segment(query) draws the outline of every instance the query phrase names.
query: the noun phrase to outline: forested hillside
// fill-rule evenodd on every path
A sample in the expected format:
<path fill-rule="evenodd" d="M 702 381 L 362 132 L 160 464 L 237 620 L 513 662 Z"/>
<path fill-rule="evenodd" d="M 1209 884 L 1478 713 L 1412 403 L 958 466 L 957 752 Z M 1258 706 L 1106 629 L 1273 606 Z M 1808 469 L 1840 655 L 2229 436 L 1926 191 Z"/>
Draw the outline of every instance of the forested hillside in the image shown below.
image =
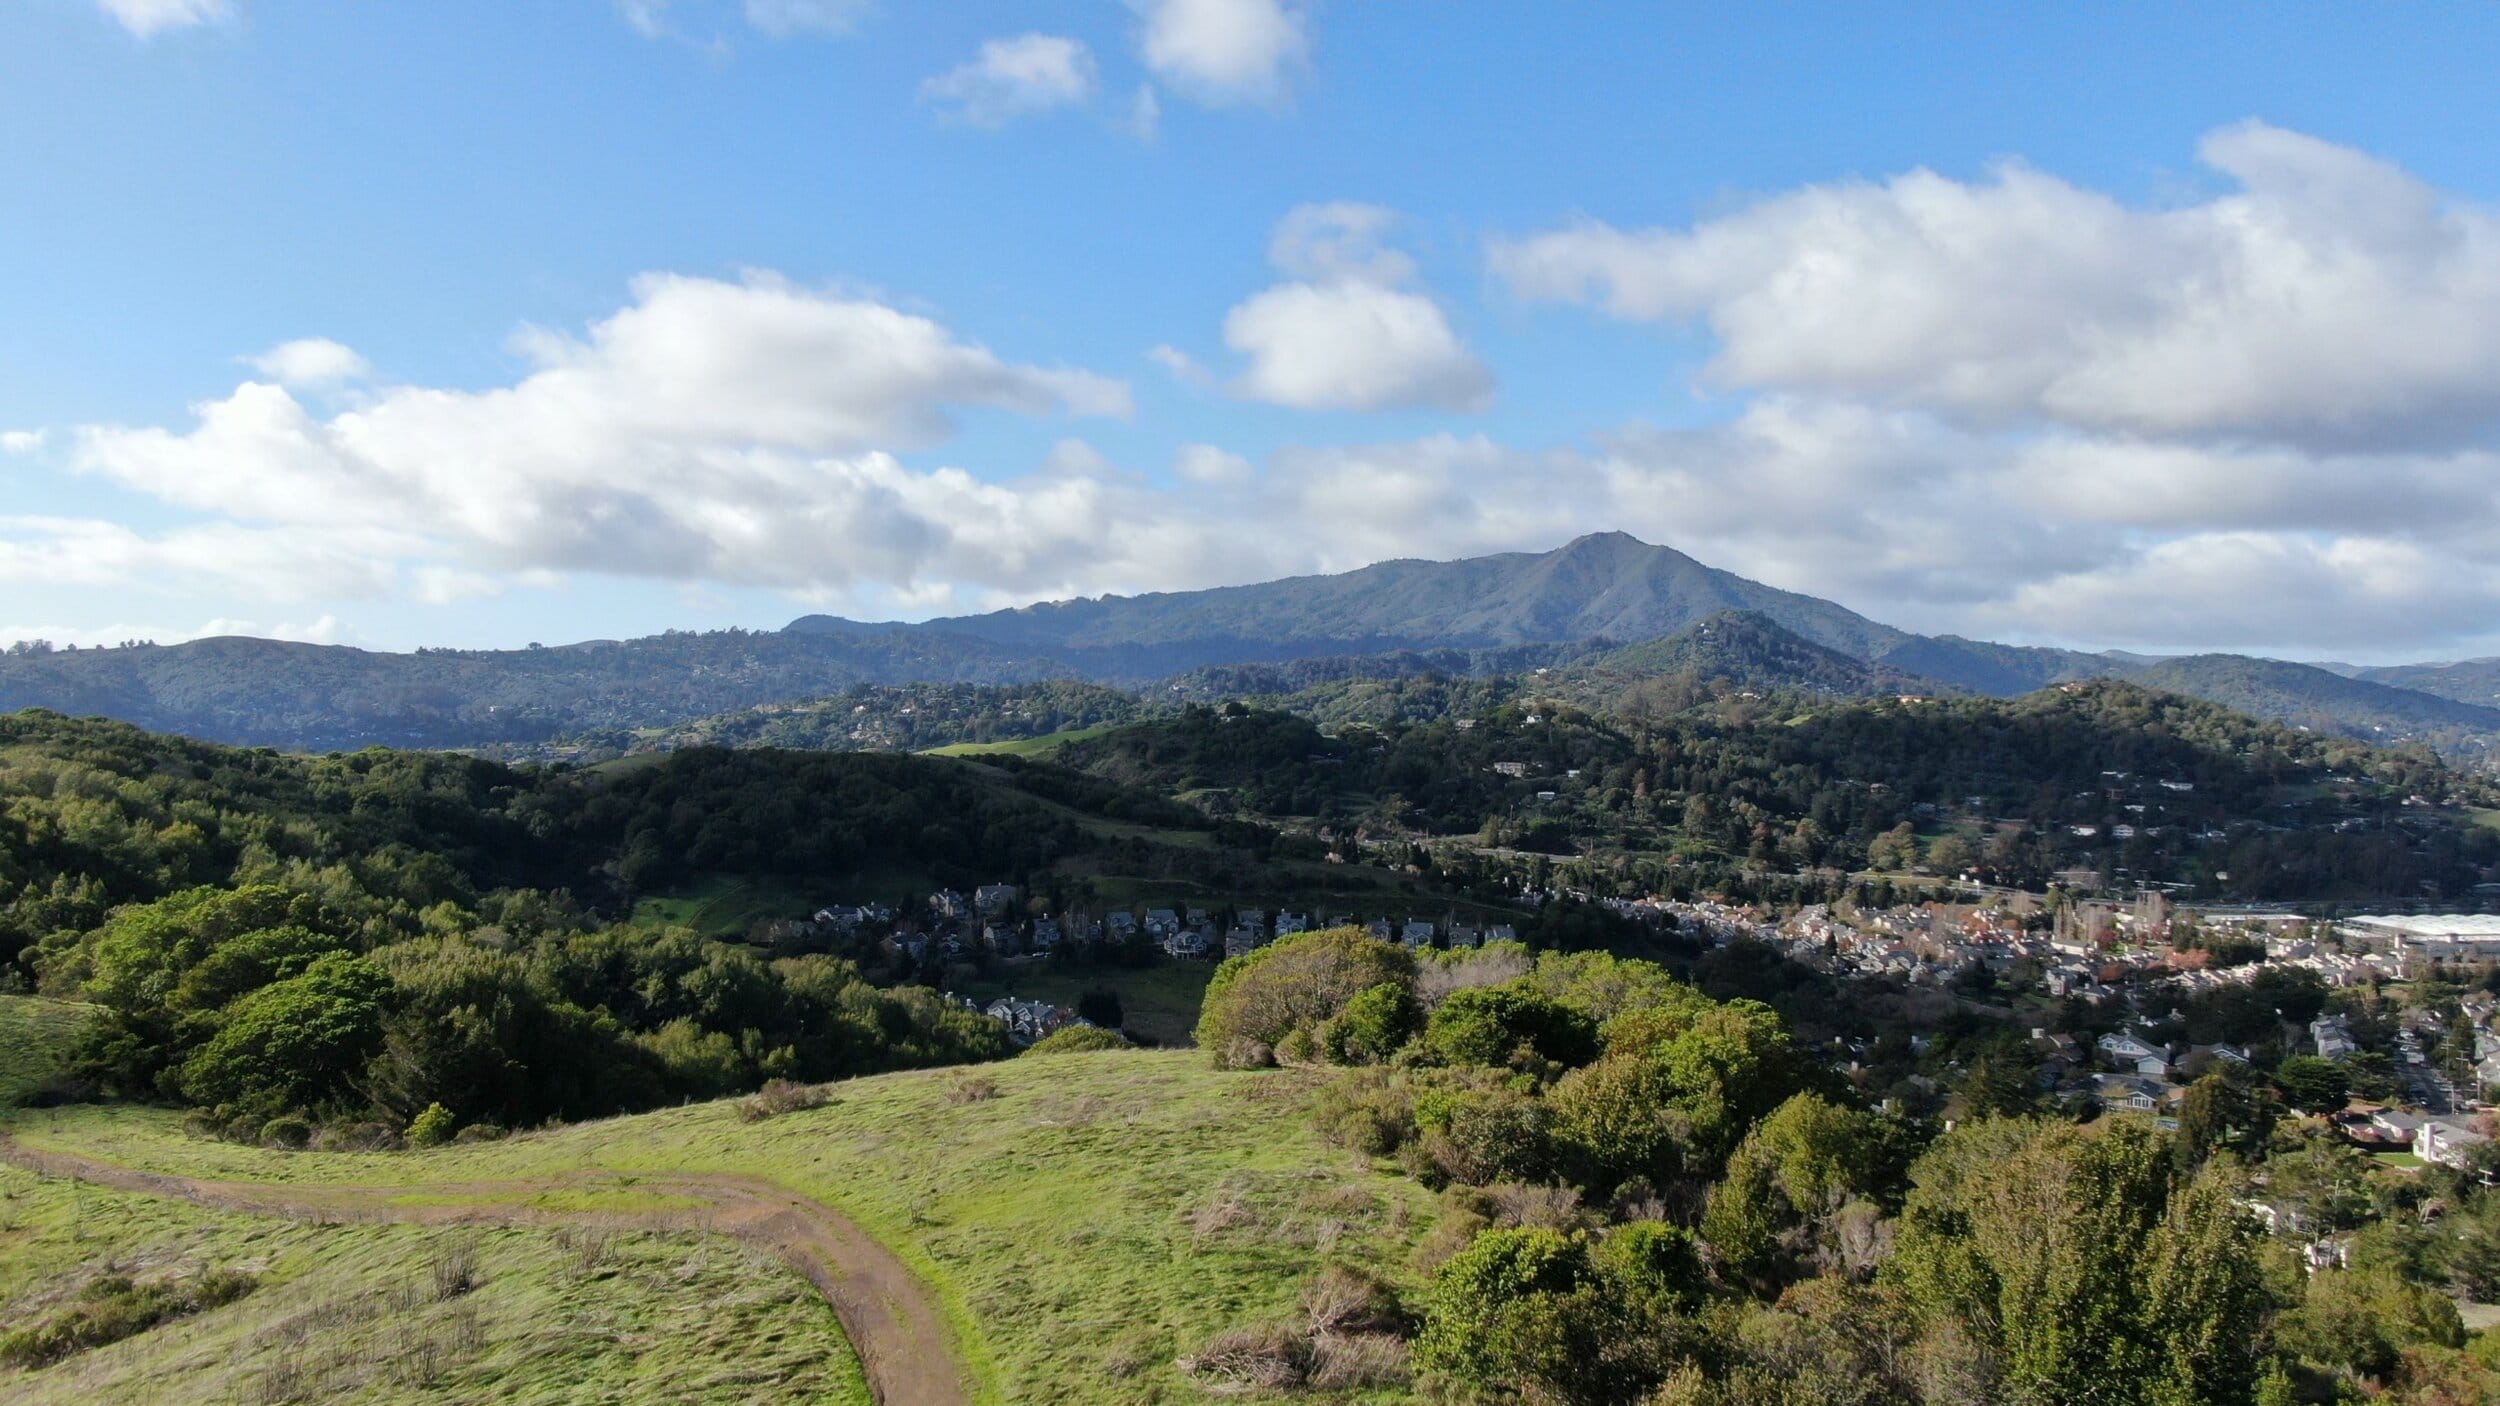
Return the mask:
<path fill-rule="evenodd" d="M 850 962 L 805 949 L 774 954 L 621 922 L 635 896 L 681 881 L 737 876 L 805 889 L 882 877 L 962 886 L 1047 873 L 1060 859 L 1116 849 L 1133 863 L 1224 867 L 1237 862 L 1193 833 L 1213 827 L 1201 813 L 1068 771 L 890 755 L 698 751 L 592 771 L 516 769 L 466 757 L 373 751 L 308 760 L 155 736 L 121 725 L 31 713 L 0 718 L 0 977 L 101 1007 L 83 1054 L 84 1075 L 102 1089 L 213 1106 L 226 1119 L 381 1117 L 396 1128 L 438 1102 L 460 1123 L 578 1117 L 739 1090 L 768 1077 L 808 1078 L 992 1057 L 1006 1050 L 999 1028 L 916 989 L 879 990 Z"/>
<path fill-rule="evenodd" d="M 2270 899 L 2464 892 L 2500 860 L 2500 839 L 2450 803 L 2489 801 L 2488 785 L 2451 770 L 2426 751 L 2392 751 L 2261 722 L 2210 704 L 2114 682 L 2066 685 L 2020 699 L 1819 700 L 1706 691 L 1686 679 L 1652 708 L 1635 689 L 1610 717 L 1558 699 L 1474 699 L 1446 684 L 1427 716 L 1347 724 L 1328 736 L 1298 711 L 1196 708 L 1068 744 L 1062 763 L 1226 811 L 1432 835 L 1476 834 L 1489 844 L 1563 854 L 1625 849 L 1783 868 L 1865 865 L 1881 840 L 1896 863 L 1923 853 L 1936 868 L 2038 886 L 2061 868 L 2122 869 L 2216 894 Z"/>

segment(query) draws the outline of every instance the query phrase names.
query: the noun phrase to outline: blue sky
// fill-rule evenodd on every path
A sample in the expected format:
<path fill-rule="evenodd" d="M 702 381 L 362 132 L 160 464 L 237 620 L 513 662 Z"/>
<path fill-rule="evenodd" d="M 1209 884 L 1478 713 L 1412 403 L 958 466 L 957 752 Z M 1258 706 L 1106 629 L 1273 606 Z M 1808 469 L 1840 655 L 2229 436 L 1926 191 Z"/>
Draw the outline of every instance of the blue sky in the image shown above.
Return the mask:
<path fill-rule="evenodd" d="M 2500 18 L 2487 8 L 2190 7 L 1463 5 L 1442 0 L 567 1 L 339 6 L 278 0 L 17 0 L 0 10 L 0 320 L 0 635 L 91 641 L 238 629 L 405 649 L 777 623 L 808 609 L 884 618 L 1550 545 L 1610 527 L 1915 628 L 2093 645 L 2387 658 L 2500 650 L 2500 458 L 2500 143 Z"/>

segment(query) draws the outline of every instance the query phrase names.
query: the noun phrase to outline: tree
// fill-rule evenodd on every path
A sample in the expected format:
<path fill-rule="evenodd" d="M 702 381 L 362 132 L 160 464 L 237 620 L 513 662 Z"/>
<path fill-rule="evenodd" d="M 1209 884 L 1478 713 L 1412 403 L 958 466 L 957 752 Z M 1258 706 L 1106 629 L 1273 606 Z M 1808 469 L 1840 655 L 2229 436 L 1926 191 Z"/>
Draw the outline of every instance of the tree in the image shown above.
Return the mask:
<path fill-rule="evenodd" d="M 333 1104 L 350 1092 L 350 1084 L 379 1049 L 389 978 L 367 959 L 334 952 L 317 959 L 300 975 L 262 988 L 233 1003 L 220 1017 L 216 1033 L 187 1058 L 179 1071 L 184 1092 L 202 1103 L 229 1103 L 264 1116 Z"/>
<path fill-rule="evenodd" d="M 1360 992 L 1386 982 L 1410 983 L 1415 970 L 1412 954 L 1371 937 L 1361 929 L 1348 927 L 1293 935 L 1221 964 L 1207 989 L 1195 1040 L 1223 1066 L 1234 1067 L 1267 1061 L 1278 1044 L 1297 1030 L 1315 1032 Z"/>
<path fill-rule="evenodd" d="M 2313 1113 L 2331 1112 L 2344 1106 L 2348 1088 L 2347 1072 L 2335 1062 L 2314 1056 L 2294 1056 L 2281 1061 L 2271 1078 L 2287 1104 L 2296 1110 Z"/>
<path fill-rule="evenodd" d="M 1595 1059 L 1598 1047 L 1596 1023 L 1585 1013 L 1541 995 L 1524 979 L 1498 987 L 1473 987 L 1454 992 L 1432 1011 L 1425 1024 L 1421 1047 L 1434 1059 L 1451 1064 L 1575 1067 Z"/>

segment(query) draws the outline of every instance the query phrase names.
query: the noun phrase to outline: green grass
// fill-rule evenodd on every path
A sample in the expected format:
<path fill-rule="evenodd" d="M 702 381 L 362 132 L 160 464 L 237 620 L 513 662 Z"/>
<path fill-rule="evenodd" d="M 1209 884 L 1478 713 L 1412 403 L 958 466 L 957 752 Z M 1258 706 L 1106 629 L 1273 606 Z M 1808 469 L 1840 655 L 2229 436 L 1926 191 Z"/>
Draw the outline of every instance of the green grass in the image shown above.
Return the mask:
<path fill-rule="evenodd" d="M 36 997 L 0 995 L 0 1107 L 17 1105 L 38 1092 L 65 1067 L 68 1049 L 96 1008 L 84 1004 Z"/>
<path fill-rule="evenodd" d="M 631 920 L 634 925 L 648 928 L 685 927 L 709 936 L 742 939 L 757 921 L 807 917 L 818 905 L 786 885 L 731 876 L 715 876 L 677 894 L 646 896 L 637 901 Z"/>
<path fill-rule="evenodd" d="M 110 1192 L 0 1166 L 0 1325 L 42 1321 L 108 1268 L 144 1282 L 217 1268 L 257 1275 L 259 1287 L 245 1299 L 31 1371 L 0 1370 L 0 1397 L 17 1406 L 96 1403 L 401 1402 L 867 1403 L 867 1385 L 830 1310 L 811 1293 L 792 1293 L 786 1270 L 725 1240 L 627 1231 L 516 1230 L 380 1225 L 316 1226 L 212 1211 L 175 1200 Z M 436 1290 L 435 1267 L 458 1255 L 473 1264 L 474 1288 L 447 1298 Z"/>
<path fill-rule="evenodd" d="M 1002 966 L 991 976 L 961 986 L 961 993 L 984 1002 L 1010 995 L 1073 1008 L 1084 991 L 1108 987 L 1119 995 L 1127 1029 L 1160 1045 L 1175 1046 L 1189 1044 L 1215 964 L 1207 962 L 1160 961 L 1145 967 L 1072 968 L 1048 962 Z"/>
<path fill-rule="evenodd" d="M 189 1138 L 173 1114 L 141 1109 L 73 1109 L 12 1119 L 21 1139 L 129 1164 L 205 1176 L 386 1186 L 551 1177 L 592 1167 L 630 1173 L 721 1172 L 764 1176 L 839 1209 L 892 1249 L 931 1285 L 954 1325 L 958 1351 L 995 1401 L 1153 1403 L 1204 1399 L 1172 1362 L 1226 1328 L 1292 1316 L 1300 1286 L 1326 1261 L 1362 1264 L 1412 1287 L 1414 1247 L 1434 1216 L 1429 1192 L 1318 1141 L 1305 1116 L 1310 1075 L 1289 1071 L 1218 1073 L 1197 1052 L 1129 1052 L 1026 1058 L 988 1067 L 888 1075 L 835 1086 L 828 1106 L 747 1124 L 726 1101 L 419 1153 L 284 1153 Z"/>
<path fill-rule="evenodd" d="M 1103 724 L 1090 727 L 1066 730 L 1037 737 L 990 742 L 959 743 L 925 750 L 925 755 L 959 757 L 1001 754 L 1032 758 L 1048 757 L 1069 744 L 1105 735 L 1121 725 Z"/>

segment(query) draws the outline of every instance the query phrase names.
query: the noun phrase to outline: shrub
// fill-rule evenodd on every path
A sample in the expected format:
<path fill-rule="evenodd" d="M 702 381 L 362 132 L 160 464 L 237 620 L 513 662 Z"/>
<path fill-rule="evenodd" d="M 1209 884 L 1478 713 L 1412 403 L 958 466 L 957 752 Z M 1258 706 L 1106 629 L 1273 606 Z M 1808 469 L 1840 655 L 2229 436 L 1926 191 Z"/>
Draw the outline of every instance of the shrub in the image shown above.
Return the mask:
<path fill-rule="evenodd" d="M 803 1085 L 784 1079 L 773 1079 L 767 1081 L 758 1091 L 739 1100 L 736 1108 L 743 1121 L 754 1122 L 788 1113 L 823 1107 L 829 1100 L 829 1093 L 821 1086 Z"/>
<path fill-rule="evenodd" d="M 507 1136 L 507 1130 L 494 1122 L 478 1122 L 462 1127 L 452 1140 L 454 1144 L 465 1145 L 496 1141 Z"/>
<path fill-rule="evenodd" d="M 312 1129 L 307 1120 L 296 1115 L 280 1115 L 264 1122 L 258 1132 L 258 1141 L 266 1146 L 300 1151 L 310 1143 Z"/>
<path fill-rule="evenodd" d="M 1341 1064 L 1372 1064 L 1386 1061 L 1420 1032 L 1423 1024 L 1423 1010 L 1412 992 L 1399 982 L 1385 982 L 1366 988 L 1351 998 L 1341 1012 L 1325 1026 L 1319 1043 L 1330 1062 Z"/>
<path fill-rule="evenodd" d="M 1417 1100 L 1417 1120 L 1422 1133 L 1421 1146 L 1433 1165 L 1448 1179 L 1479 1186 L 1499 1181 L 1537 1182 L 1551 1179 L 1556 1165 L 1552 1110 L 1541 1100 L 1513 1089 L 1496 1087 L 1470 1090 L 1435 1090 Z"/>
<path fill-rule="evenodd" d="M 1116 1030 L 1098 1025 L 1070 1025 L 1050 1034 L 1027 1049 L 1025 1055 L 1047 1055 L 1112 1051 L 1133 1048 Z"/>
<path fill-rule="evenodd" d="M 991 1100 L 999 1096 L 996 1082 L 987 1076 L 975 1075 L 957 1076 L 949 1085 L 947 1096 L 949 1104 L 963 1105 Z"/>
<path fill-rule="evenodd" d="M 1413 979 L 1413 957 L 1403 949 L 1370 937 L 1360 929 L 1341 928 L 1294 935 L 1221 964 L 1208 986 L 1195 1039 L 1225 1067 L 1246 1067 L 1273 1057 L 1274 1049 L 1296 1030 L 1315 1031 L 1337 1016 L 1358 993 L 1385 983 L 1407 984 Z"/>
<path fill-rule="evenodd" d="M 1455 992 L 1433 1011 L 1423 1034 L 1423 1047 L 1430 1056 L 1446 1063 L 1532 1068 L 1541 1064 L 1567 1068 L 1590 1063 L 1598 1052 L 1596 1025 L 1587 1015 L 1541 995 L 1522 981 L 1503 986 L 1471 988 Z"/>
<path fill-rule="evenodd" d="M 1418 1130 L 1412 1093 L 1404 1077 L 1379 1068 L 1351 1070 L 1323 1085 L 1314 1096 L 1313 1122 L 1323 1138 L 1366 1156 L 1390 1156 L 1414 1138 Z"/>
<path fill-rule="evenodd" d="M 1564 1075 L 1547 1096 L 1555 1115 L 1555 1136 L 1575 1177 L 1599 1192 L 1636 1177 L 1663 1185 L 1681 1174 L 1689 1122 L 1670 1102 L 1675 1089 L 1657 1063 L 1636 1055 L 1614 1054 Z"/>
<path fill-rule="evenodd" d="M 457 1117 L 438 1102 L 432 1102 L 411 1121 L 405 1135 L 410 1146 L 419 1148 L 436 1146 L 449 1141 L 457 1130 Z"/>
<path fill-rule="evenodd" d="M 1585 1240 L 1541 1228 L 1486 1231 L 1439 1268 L 1427 1297 L 1424 1327 L 1414 1346 L 1417 1365 L 1477 1387 L 1533 1398 L 1574 1402 L 1627 1399 L 1635 1394 L 1610 1379 L 1605 1360 L 1610 1325 L 1601 1282 L 1592 1269 Z"/>
<path fill-rule="evenodd" d="M 90 1282 L 72 1305 L 44 1321 L 0 1335 L 0 1364 L 34 1369 L 135 1336 L 166 1321 L 223 1306 L 249 1294 L 257 1285 L 252 1276 L 212 1269 L 188 1281 L 166 1281 L 137 1286 L 127 1275 L 106 1274 Z"/>

